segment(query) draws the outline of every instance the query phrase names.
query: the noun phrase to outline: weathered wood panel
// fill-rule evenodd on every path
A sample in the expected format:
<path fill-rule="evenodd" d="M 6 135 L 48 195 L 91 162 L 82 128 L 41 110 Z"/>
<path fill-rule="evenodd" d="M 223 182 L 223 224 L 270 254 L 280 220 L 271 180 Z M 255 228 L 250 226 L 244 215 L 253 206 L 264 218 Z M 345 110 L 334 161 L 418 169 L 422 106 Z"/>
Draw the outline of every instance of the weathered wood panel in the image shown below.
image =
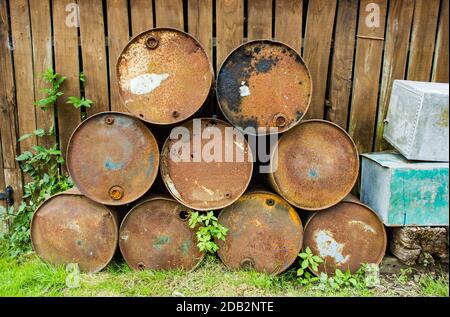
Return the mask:
<path fill-rule="evenodd" d="M 354 56 L 354 50 L 358 9 L 358 0 L 341 0 L 338 5 L 334 38 L 334 47 L 332 61 L 330 84 L 330 93 L 329 97 L 330 103 L 330 107 L 327 113 L 327 119 L 339 125 L 344 129 L 347 129 L 348 113 L 352 83 L 352 75 Z"/>
<path fill-rule="evenodd" d="M 217 54 L 217 59 L 216 64 L 218 69 L 228 54 L 243 42 L 243 0 L 216 0 L 216 32 Z"/>
<path fill-rule="evenodd" d="M 263 39 L 268 39 L 272 38 L 272 0 L 260 0 L 256 1 L 249 1 L 248 4 L 248 40 Z"/>
<path fill-rule="evenodd" d="M 85 75 L 85 96 L 93 101 L 91 107 L 86 109 L 88 116 L 92 115 L 99 112 L 106 111 L 110 109 L 108 94 L 108 80 L 107 65 L 106 46 L 104 28 L 104 21 L 102 0 L 77 0 L 80 7 L 80 32 L 82 52 L 83 71 Z M 111 25 L 115 29 L 117 26 Z"/>
<path fill-rule="evenodd" d="M 188 32 L 198 40 L 206 51 L 207 52 L 211 62 L 212 62 L 212 51 L 213 45 L 212 41 L 213 27 L 213 5 L 212 1 L 206 0 L 188 0 Z"/>
<path fill-rule="evenodd" d="M 156 27 L 167 27 L 176 28 L 182 30 L 184 30 L 183 0 L 155 0 Z"/>
<path fill-rule="evenodd" d="M 301 54 L 302 40 L 303 0 L 276 0 L 275 15 L 275 38 L 280 41 L 285 43 L 293 48 Z"/>
<path fill-rule="evenodd" d="M 376 129 L 375 150 L 380 151 L 391 148 L 389 144 L 383 139 L 384 125 L 384 121 L 386 117 L 393 83 L 395 79 L 404 79 L 406 70 L 411 27 L 414 9 L 414 0 L 405 0 L 403 1 L 392 1 L 390 4 L 386 35 L 382 73 L 382 80 L 381 85 Z"/>
<path fill-rule="evenodd" d="M 449 82 L 449 32 L 448 34 L 449 26 L 449 0 L 442 0 L 440 14 L 438 30 L 436 44 L 436 50 L 434 58 L 434 63 L 433 67 L 432 80 L 434 82 Z"/>
<path fill-rule="evenodd" d="M 363 153 L 372 151 L 377 105 L 383 48 L 386 17 L 386 12 L 387 0 L 363 0 L 360 4 L 360 8 L 358 28 L 358 35 L 354 71 L 354 76 L 352 92 L 351 112 L 349 126 L 349 132 L 354 140 L 359 152 Z"/>
<path fill-rule="evenodd" d="M 134 36 L 142 32 L 154 27 L 153 22 L 153 15 L 152 0 L 130 0 L 131 13 L 132 29 L 132 35 Z"/>
<path fill-rule="evenodd" d="M 328 68 L 330 57 L 330 49 L 336 9 L 336 0 L 318 0 L 309 2 L 306 25 L 306 31 L 303 56 L 310 70 L 313 84 L 313 90 L 310 107 L 304 118 L 323 119 L 324 115 L 325 99 L 325 95 L 327 83 Z"/>
<path fill-rule="evenodd" d="M 80 110 L 76 109 L 71 105 L 66 103 L 68 96 L 79 96 L 80 92 L 79 77 L 78 31 L 77 28 L 78 23 L 77 14 L 77 6 L 74 6 L 72 0 L 53 0 L 53 18 L 55 71 L 66 77 L 66 81 L 62 84 L 61 89 L 64 93 L 57 103 L 58 125 L 58 130 L 60 146 L 63 154 L 65 156 L 69 139 L 72 132 L 80 122 Z M 62 168 L 65 169 L 65 164 Z"/>
<path fill-rule="evenodd" d="M 413 23 L 411 41 L 411 47 L 409 57 L 408 76 L 406 77 L 410 80 L 423 81 L 429 81 L 431 72 L 435 42 L 435 38 L 438 18 L 440 1 L 438 0 L 415 0 L 414 16 Z"/>

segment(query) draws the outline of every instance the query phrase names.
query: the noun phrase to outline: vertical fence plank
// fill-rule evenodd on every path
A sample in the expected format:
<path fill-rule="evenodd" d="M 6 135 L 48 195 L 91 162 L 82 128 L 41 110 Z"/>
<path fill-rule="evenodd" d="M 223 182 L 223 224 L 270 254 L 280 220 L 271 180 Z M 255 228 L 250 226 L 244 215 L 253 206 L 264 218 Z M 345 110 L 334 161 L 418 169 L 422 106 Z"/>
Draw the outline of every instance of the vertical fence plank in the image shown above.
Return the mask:
<path fill-rule="evenodd" d="M 156 27 L 169 27 L 176 28 L 182 30 L 184 29 L 183 3 L 182 0 L 155 0 L 155 5 Z"/>
<path fill-rule="evenodd" d="M 36 130 L 34 98 L 34 91 L 33 68 L 31 34 L 31 24 L 29 18 L 29 8 L 27 0 L 15 0 L 10 2 L 11 28 L 13 43 L 13 52 L 14 62 L 16 95 L 19 129 L 19 135 L 30 133 Z M 31 137 L 19 143 L 21 151 L 27 150 L 36 144 L 36 137 Z"/>
<path fill-rule="evenodd" d="M 128 13 L 127 0 L 107 0 L 107 10 L 108 32 L 109 62 L 109 72 L 110 94 L 111 111 L 116 111 L 127 112 L 120 98 L 116 74 L 116 68 L 117 60 L 122 50 L 129 40 Z"/>
<path fill-rule="evenodd" d="M 376 116 L 382 57 L 383 45 L 383 40 L 385 29 L 387 0 L 361 0 L 360 7 L 357 46 L 356 51 L 354 77 L 352 94 L 351 111 L 349 127 L 349 132 L 353 139 L 360 153 L 368 152 L 372 150 Z"/>
<path fill-rule="evenodd" d="M 134 36 L 142 32 L 154 27 L 153 22 L 153 15 L 152 0 L 130 0 L 131 13 L 132 31 L 132 35 Z"/>
<path fill-rule="evenodd" d="M 388 109 L 393 82 L 396 79 L 404 79 L 405 75 L 410 36 L 412 20 L 414 9 L 414 0 L 404 0 L 402 1 L 394 1 L 390 2 L 387 25 L 382 72 L 382 78 L 378 110 L 376 135 L 375 142 L 375 151 L 381 151 L 390 148 L 389 144 L 383 139 L 384 123 Z"/>
<path fill-rule="evenodd" d="M 243 0 L 217 0 L 216 5 L 216 34 L 217 56 L 216 64 L 218 69 L 228 54 L 243 42 Z"/>
<path fill-rule="evenodd" d="M 209 0 L 188 0 L 188 32 L 198 40 L 206 51 L 211 62 L 212 62 L 212 43 L 213 21 L 213 2 Z"/>
<path fill-rule="evenodd" d="M 436 44 L 436 50 L 434 58 L 432 78 L 432 82 L 449 82 L 449 37 L 448 33 L 449 27 L 449 0 L 442 0 L 441 8 Z"/>
<path fill-rule="evenodd" d="M 313 92 L 309 109 L 305 117 L 308 118 L 323 119 L 324 115 L 325 100 L 325 96 L 330 55 L 330 50 L 336 7 L 336 0 L 316 0 L 309 2 L 307 15 L 305 40 L 304 47 L 304 59 L 310 70 L 313 84 Z"/>
<path fill-rule="evenodd" d="M 48 69 L 53 67 L 52 43 L 51 34 L 51 19 L 50 15 L 51 9 L 49 0 L 29 0 L 32 36 L 33 54 L 34 93 L 34 97 L 35 101 L 45 98 L 46 94 L 42 92 L 43 88 L 49 85 L 42 80 L 42 74 Z M 46 112 L 38 107 L 36 109 L 36 124 L 38 128 L 45 129 L 47 132 L 54 124 L 54 109 L 50 106 Z M 38 144 L 48 147 L 53 145 L 54 141 L 54 136 L 46 136 L 38 138 Z"/>
<path fill-rule="evenodd" d="M 66 103 L 68 96 L 79 96 L 80 92 L 79 79 L 78 33 L 77 28 L 78 22 L 76 17 L 77 9 L 72 0 L 53 0 L 53 18 L 55 65 L 55 71 L 66 77 L 66 81 L 62 84 L 61 89 L 64 93 L 58 102 L 57 108 L 59 141 L 62 152 L 65 158 L 68 142 L 71 134 L 76 127 L 80 122 L 80 111 L 71 105 Z M 62 168 L 65 170 L 65 163 Z"/>
<path fill-rule="evenodd" d="M 109 110 L 107 64 L 106 49 L 104 27 L 103 6 L 101 0 L 77 0 L 80 7 L 80 30 L 82 50 L 83 71 L 85 75 L 86 81 L 85 92 L 86 98 L 90 99 L 94 102 L 87 110 L 88 117 L 96 113 Z M 111 25 L 114 29 L 119 26 Z"/>
<path fill-rule="evenodd" d="M 409 80 L 425 81 L 429 81 L 431 77 L 431 72 L 435 42 L 435 38 L 439 12 L 440 0 L 416 0 L 415 3 L 410 52 L 409 56 L 408 77 Z"/>
<path fill-rule="evenodd" d="M 302 39 L 302 24 L 303 4 L 303 0 L 276 0 L 275 15 L 275 38 L 278 40 L 287 44 L 293 48 L 301 55 Z"/>
<path fill-rule="evenodd" d="M 272 0 L 260 0 L 254 1 L 249 0 L 248 3 L 248 40 L 263 39 L 272 38 Z"/>
<path fill-rule="evenodd" d="M 330 83 L 330 94 L 329 98 L 331 106 L 327 113 L 327 118 L 340 126 L 344 129 L 347 129 L 348 113 L 350 102 L 350 96 L 352 81 L 352 75 L 354 55 L 354 51 L 356 28 L 358 9 L 358 0 L 340 0 L 338 6 L 335 31 Z"/>
<path fill-rule="evenodd" d="M 15 159 L 17 146 L 16 139 L 16 112 L 14 90 L 14 78 L 11 52 L 8 46 L 9 40 L 9 30 L 6 0 L 0 0 L 0 72 L 1 76 L 0 85 L 0 164 L 1 168 L 0 175 L 0 190 L 3 190 L 7 185 L 11 185 L 15 192 L 15 207 L 19 206 L 22 195 L 22 181 L 21 172 L 18 164 Z"/>

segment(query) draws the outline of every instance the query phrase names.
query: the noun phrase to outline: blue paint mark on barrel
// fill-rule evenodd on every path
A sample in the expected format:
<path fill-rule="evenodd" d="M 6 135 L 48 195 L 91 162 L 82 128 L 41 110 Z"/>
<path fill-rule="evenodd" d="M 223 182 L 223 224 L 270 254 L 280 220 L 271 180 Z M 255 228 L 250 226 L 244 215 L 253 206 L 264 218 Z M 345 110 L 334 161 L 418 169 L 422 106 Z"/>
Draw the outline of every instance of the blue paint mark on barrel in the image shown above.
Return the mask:
<path fill-rule="evenodd" d="M 308 172 L 308 177 L 314 179 L 316 179 L 318 177 L 318 173 L 317 172 L 314 168 L 310 168 Z"/>
<path fill-rule="evenodd" d="M 153 247 L 159 250 L 161 250 L 163 246 L 169 243 L 170 241 L 170 237 L 164 236 L 160 236 L 160 237 L 156 239 L 155 244 L 154 242 Z"/>
<path fill-rule="evenodd" d="M 112 159 L 108 157 L 106 161 L 105 160 L 105 165 L 104 165 L 107 170 L 119 170 L 123 168 L 124 164 L 123 162 L 116 163 L 112 161 Z"/>

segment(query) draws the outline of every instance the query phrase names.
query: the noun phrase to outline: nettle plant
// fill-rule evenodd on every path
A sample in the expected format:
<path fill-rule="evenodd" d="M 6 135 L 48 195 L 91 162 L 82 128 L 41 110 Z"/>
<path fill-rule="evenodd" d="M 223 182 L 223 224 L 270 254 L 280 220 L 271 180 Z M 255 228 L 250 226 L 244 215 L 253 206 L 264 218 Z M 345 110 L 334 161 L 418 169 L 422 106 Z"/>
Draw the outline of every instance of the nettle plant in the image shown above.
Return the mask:
<path fill-rule="evenodd" d="M 200 251 L 209 253 L 214 254 L 219 248 L 217 244 L 214 241 L 215 238 L 222 240 L 225 240 L 225 237 L 228 231 L 228 229 L 221 225 L 218 221 L 217 217 L 215 217 L 213 211 L 210 211 L 205 214 L 201 214 L 198 212 L 191 212 L 190 215 L 188 225 L 189 223 L 190 228 L 197 228 L 196 236 L 198 243 L 197 245 Z"/>
<path fill-rule="evenodd" d="M 0 210 L 0 217 L 9 225 L 9 229 L 2 242 L 2 245 L 7 256 L 15 257 L 21 254 L 25 254 L 31 250 L 30 235 L 30 224 L 33 213 L 45 200 L 56 193 L 64 191 L 73 187 L 73 182 L 67 174 L 61 173 L 60 166 L 65 163 L 60 150 L 58 143 L 48 147 L 37 145 L 32 146 L 31 149 L 23 152 L 16 158 L 28 182 L 23 187 L 23 199 L 17 210 L 11 207 L 7 209 Z M 57 101 L 64 94 L 60 90 L 61 84 L 65 81 L 66 77 L 62 76 L 50 69 L 48 69 L 42 76 L 43 80 L 51 86 L 42 90 L 46 96 L 35 103 L 42 111 L 46 111 L 55 106 Z M 55 130 L 53 126 L 47 131 L 41 128 L 22 136 L 17 140 L 20 142 L 34 136 L 38 138 L 55 136 Z M 83 107 L 89 107 L 93 102 L 85 98 L 69 97 L 67 103 L 71 104 L 76 108 Z M 80 81 L 84 84 L 84 75 L 80 73 Z"/>

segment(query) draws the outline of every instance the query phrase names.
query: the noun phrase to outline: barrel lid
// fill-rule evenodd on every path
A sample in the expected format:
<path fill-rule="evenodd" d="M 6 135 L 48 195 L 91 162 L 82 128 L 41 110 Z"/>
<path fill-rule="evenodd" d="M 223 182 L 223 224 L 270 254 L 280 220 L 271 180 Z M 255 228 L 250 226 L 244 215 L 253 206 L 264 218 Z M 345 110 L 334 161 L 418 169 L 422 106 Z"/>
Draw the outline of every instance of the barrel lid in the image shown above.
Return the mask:
<path fill-rule="evenodd" d="M 286 270 L 296 259 L 302 245 L 303 229 L 301 221 L 295 209 L 279 196 L 271 193 L 263 192 L 251 192 L 243 195 L 238 201 L 222 210 L 218 219 L 219 223 L 229 229 L 225 241 L 221 240 L 216 241 L 219 247 L 218 254 L 224 264 L 231 269 L 250 268 L 272 274 L 278 274 Z"/>
<path fill-rule="evenodd" d="M 214 79 L 213 70 L 207 54 L 198 41 L 188 34 L 176 29 L 164 28 L 156 28 L 141 33 L 133 38 L 124 49 L 119 57 L 117 65 L 117 79 L 121 98 L 127 110 L 144 120 L 151 123 L 164 125 L 180 122 L 192 116 L 205 102 L 211 90 Z"/>
<path fill-rule="evenodd" d="M 277 127 L 279 133 L 286 131 L 294 126 L 302 119 L 310 104 L 312 89 L 312 82 L 308 68 L 298 53 L 293 49 L 285 44 L 269 40 L 258 40 L 248 42 L 240 46 L 230 53 L 221 66 L 217 79 L 217 96 L 220 107 L 227 120 L 235 126 L 244 129 L 249 127 L 258 128 L 266 128 Z M 270 132 L 261 131 L 258 133 L 265 134 Z"/>
<path fill-rule="evenodd" d="M 359 171 L 359 159 L 357 149 L 350 136 L 338 126 L 328 121 L 322 120 L 308 120 L 301 123 L 282 136 L 277 144 L 277 150 L 272 153 L 271 167 L 274 171 L 271 176 L 271 181 L 277 192 L 293 205 L 306 210 L 318 210 L 327 208 L 341 201 L 352 189 L 357 179 Z"/>
<path fill-rule="evenodd" d="M 168 138 L 164 144 L 161 156 L 161 174 L 166 187 L 174 198 L 184 205 L 196 210 L 203 211 L 221 209 L 233 203 L 244 193 L 251 179 L 253 167 L 253 160 L 251 150 L 243 136 L 228 124 L 218 119 L 204 118 L 191 120 L 179 128 L 189 132 L 186 139 L 174 139 Z M 205 158 L 204 154 L 216 153 L 220 153 L 218 157 Z M 237 133 L 231 138 L 227 139 L 226 134 Z M 206 136 L 214 131 L 218 131 L 219 135 L 213 134 Z M 231 155 L 227 160 L 227 153 Z M 187 157 L 183 158 L 186 151 Z M 200 141 L 200 135 L 204 136 Z M 185 149 L 182 145 L 187 144 Z"/>
<path fill-rule="evenodd" d="M 345 272 L 348 268 L 354 274 L 363 263 L 373 263 L 377 264 L 381 263 L 385 253 L 387 240 L 385 228 L 383 224 L 378 217 L 371 209 L 360 202 L 347 199 L 332 207 L 317 213 L 314 213 L 305 225 L 304 238 L 304 247 L 310 247 L 313 254 L 321 256 L 324 260 L 315 274 L 322 272 L 333 274 L 337 268 Z"/>
<path fill-rule="evenodd" d="M 68 170 L 75 184 L 84 195 L 100 203 L 108 205 L 124 205 L 137 199 L 147 192 L 157 176 L 159 161 L 159 152 L 157 143 L 152 133 L 139 119 L 123 113 L 113 112 L 103 112 L 92 116 L 81 123 L 73 133 L 69 142 L 67 153 L 67 164 Z"/>
<path fill-rule="evenodd" d="M 189 214 L 193 211 L 174 200 L 165 198 L 157 197 L 144 201 L 133 208 L 126 216 L 122 222 L 120 229 L 120 235 L 119 244 L 122 254 L 128 265 L 134 269 L 178 269 L 193 270 L 203 259 L 204 253 L 199 250 L 197 246 L 196 230 L 189 227 L 188 222 Z"/>
<path fill-rule="evenodd" d="M 97 272 L 104 268 L 110 261 L 115 253 L 118 240 L 118 224 L 115 217 L 107 207 L 93 201 L 86 197 L 75 192 L 57 194 L 45 201 L 34 213 L 31 223 L 31 239 L 33 248 L 40 257 L 53 265 L 59 265 L 73 263 L 77 263 L 83 272 Z"/>
<path fill-rule="evenodd" d="M 379 164 L 380 166 L 390 168 L 416 169 L 444 168 L 448 168 L 448 162 L 436 162 L 414 161 L 408 160 L 402 155 L 396 151 L 387 151 L 361 154 L 363 158 L 365 158 L 375 162 Z"/>

